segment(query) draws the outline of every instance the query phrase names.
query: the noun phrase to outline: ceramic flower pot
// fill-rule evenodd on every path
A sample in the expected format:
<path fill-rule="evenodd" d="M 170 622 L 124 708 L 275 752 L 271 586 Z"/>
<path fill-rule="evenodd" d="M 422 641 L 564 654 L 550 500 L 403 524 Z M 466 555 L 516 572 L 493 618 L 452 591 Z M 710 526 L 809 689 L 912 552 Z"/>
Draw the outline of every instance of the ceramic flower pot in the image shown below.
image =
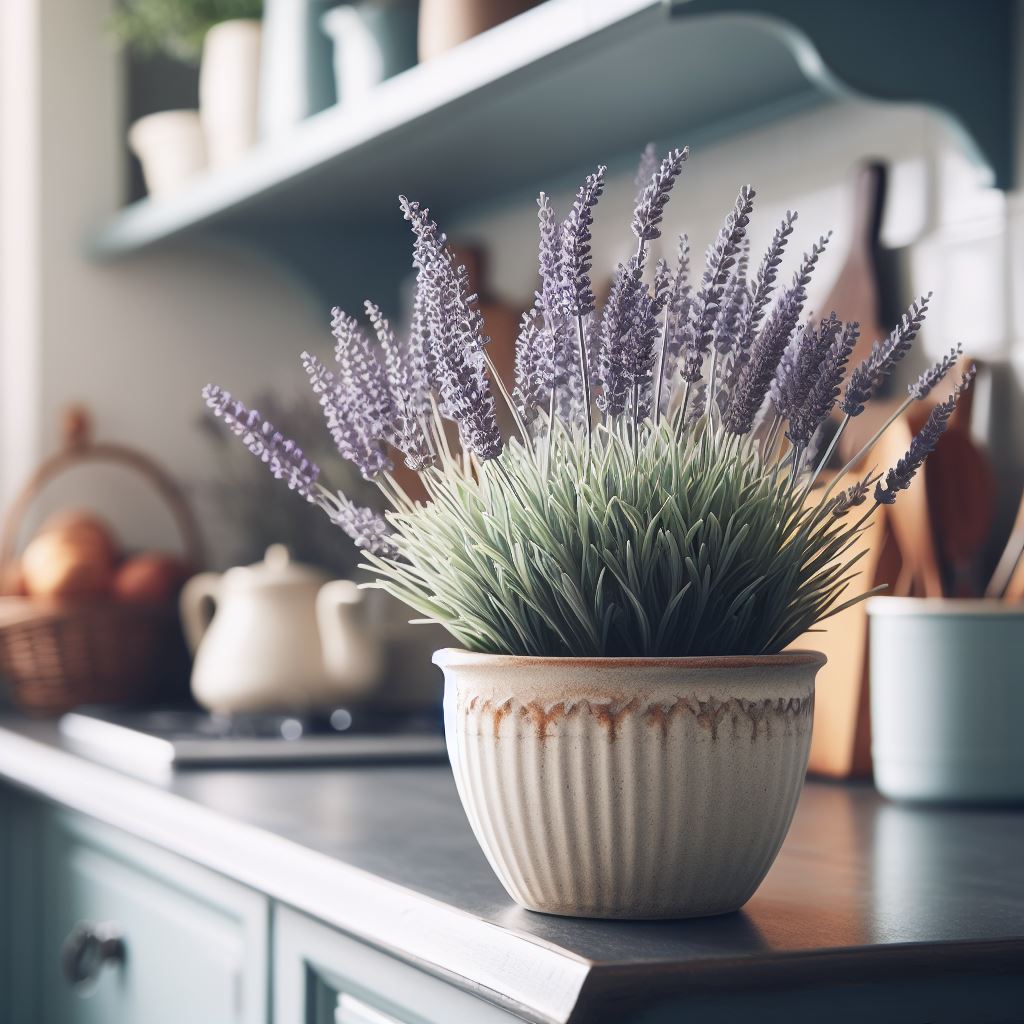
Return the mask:
<path fill-rule="evenodd" d="M 867 603 L 870 625 L 872 751 L 876 786 L 887 798 L 919 802 L 1018 802 L 1024 800 L 1024 745 L 1020 741 L 1019 724 L 1024 718 L 1024 606 L 996 600 L 959 600 L 877 597 Z"/>
<path fill-rule="evenodd" d="M 209 30 L 204 41 L 199 83 L 199 106 L 210 166 L 216 168 L 232 164 L 257 142 L 258 134 L 259 86 L 262 28 L 259 20 L 235 19 L 219 23 Z"/>
<path fill-rule="evenodd" d="M 494 656 L 446 648 L 433 657 L 445 674 L 445 729 L 458 792 L 478 842 L 512 899 L 528 909 L 560 915 L 632 919 L 695 917 L 735 911 L 751 897 L 770 867 L 787 832 L 803 783 L 810 744 L 815 674 L 825 660 L 821 654 L 799 651 L 764 657 L 649 659 L 573 659 Z"/>

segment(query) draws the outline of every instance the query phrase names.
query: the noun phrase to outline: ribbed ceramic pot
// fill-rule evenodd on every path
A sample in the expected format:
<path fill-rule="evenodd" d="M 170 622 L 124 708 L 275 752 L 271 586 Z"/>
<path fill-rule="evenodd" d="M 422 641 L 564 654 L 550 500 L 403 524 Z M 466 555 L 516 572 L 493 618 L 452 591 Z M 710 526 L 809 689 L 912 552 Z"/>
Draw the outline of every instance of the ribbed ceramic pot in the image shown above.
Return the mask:
<path fill-rule="evenodd" d="M 433 656 L 445 675 L 444 715 L 448 750 L 461 800 L 479 844 L 512 899 L 530 910 L 569 916 L 640 919 L 706 916 L 737 910 L 752 896 L 776 857 L 791 822 L 804 779 L 810 743 L 815 675 L 826 659 L 814 652 L 790 652 L 773 656 L 659 659 L 581 659 L 496 656 L 445 648 Z"/>

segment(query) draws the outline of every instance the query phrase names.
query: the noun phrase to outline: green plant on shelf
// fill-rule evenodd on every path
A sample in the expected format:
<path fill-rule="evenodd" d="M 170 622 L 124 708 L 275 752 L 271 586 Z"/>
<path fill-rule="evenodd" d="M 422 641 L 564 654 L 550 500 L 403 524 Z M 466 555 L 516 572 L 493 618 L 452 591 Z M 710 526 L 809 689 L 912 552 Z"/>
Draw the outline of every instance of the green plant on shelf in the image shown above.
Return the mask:
<path fill-rule="evenodd" d="M 195 60 L 199 56 L 206 33 L 216 24 L 233 19 L 257 19 L 262 17 L 264 0 L 125 0 L 111 20 L 112 31 L 126 45 L 143 54 L 162 52 L 178 59 Z"/>

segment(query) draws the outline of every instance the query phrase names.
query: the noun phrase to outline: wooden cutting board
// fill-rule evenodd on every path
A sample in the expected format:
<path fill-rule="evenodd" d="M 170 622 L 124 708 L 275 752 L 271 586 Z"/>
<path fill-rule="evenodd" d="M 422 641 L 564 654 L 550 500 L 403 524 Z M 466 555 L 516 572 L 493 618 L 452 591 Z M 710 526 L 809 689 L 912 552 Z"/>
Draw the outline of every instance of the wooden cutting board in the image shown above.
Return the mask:
<path fill-rule="evenodd" d="M 886 337 L 889 329 L 882 324 L 879 259 L 880 247 L 880 233 L 886 193 L 887 167 L 881 162 L 866 162 L 855 167 L 852 186 L 853 212 L 849 249 L 834 284 L 817 313 L 824 318 L 834 310 L 842 321 L 858 321 L 861 327 L 860 337 L 850 361 L 851 369 L 869 352 L 874 341 Z"/>

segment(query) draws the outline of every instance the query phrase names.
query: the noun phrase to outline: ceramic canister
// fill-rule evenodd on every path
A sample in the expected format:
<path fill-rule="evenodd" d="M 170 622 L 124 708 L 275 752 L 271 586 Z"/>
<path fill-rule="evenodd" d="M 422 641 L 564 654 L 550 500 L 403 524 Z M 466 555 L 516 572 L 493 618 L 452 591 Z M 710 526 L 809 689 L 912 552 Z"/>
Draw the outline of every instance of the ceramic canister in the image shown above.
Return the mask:
<path fill-rule="evenodd" d="M 876 787 L 892 799 L 935 802 L 1024 801 L 1024 742 L 1021 738 L 1021 724 L 1024 720 L 1024 606 L 998 601 L 880 597 L 869 600 L 870 634 L 872 752 Z"/>

